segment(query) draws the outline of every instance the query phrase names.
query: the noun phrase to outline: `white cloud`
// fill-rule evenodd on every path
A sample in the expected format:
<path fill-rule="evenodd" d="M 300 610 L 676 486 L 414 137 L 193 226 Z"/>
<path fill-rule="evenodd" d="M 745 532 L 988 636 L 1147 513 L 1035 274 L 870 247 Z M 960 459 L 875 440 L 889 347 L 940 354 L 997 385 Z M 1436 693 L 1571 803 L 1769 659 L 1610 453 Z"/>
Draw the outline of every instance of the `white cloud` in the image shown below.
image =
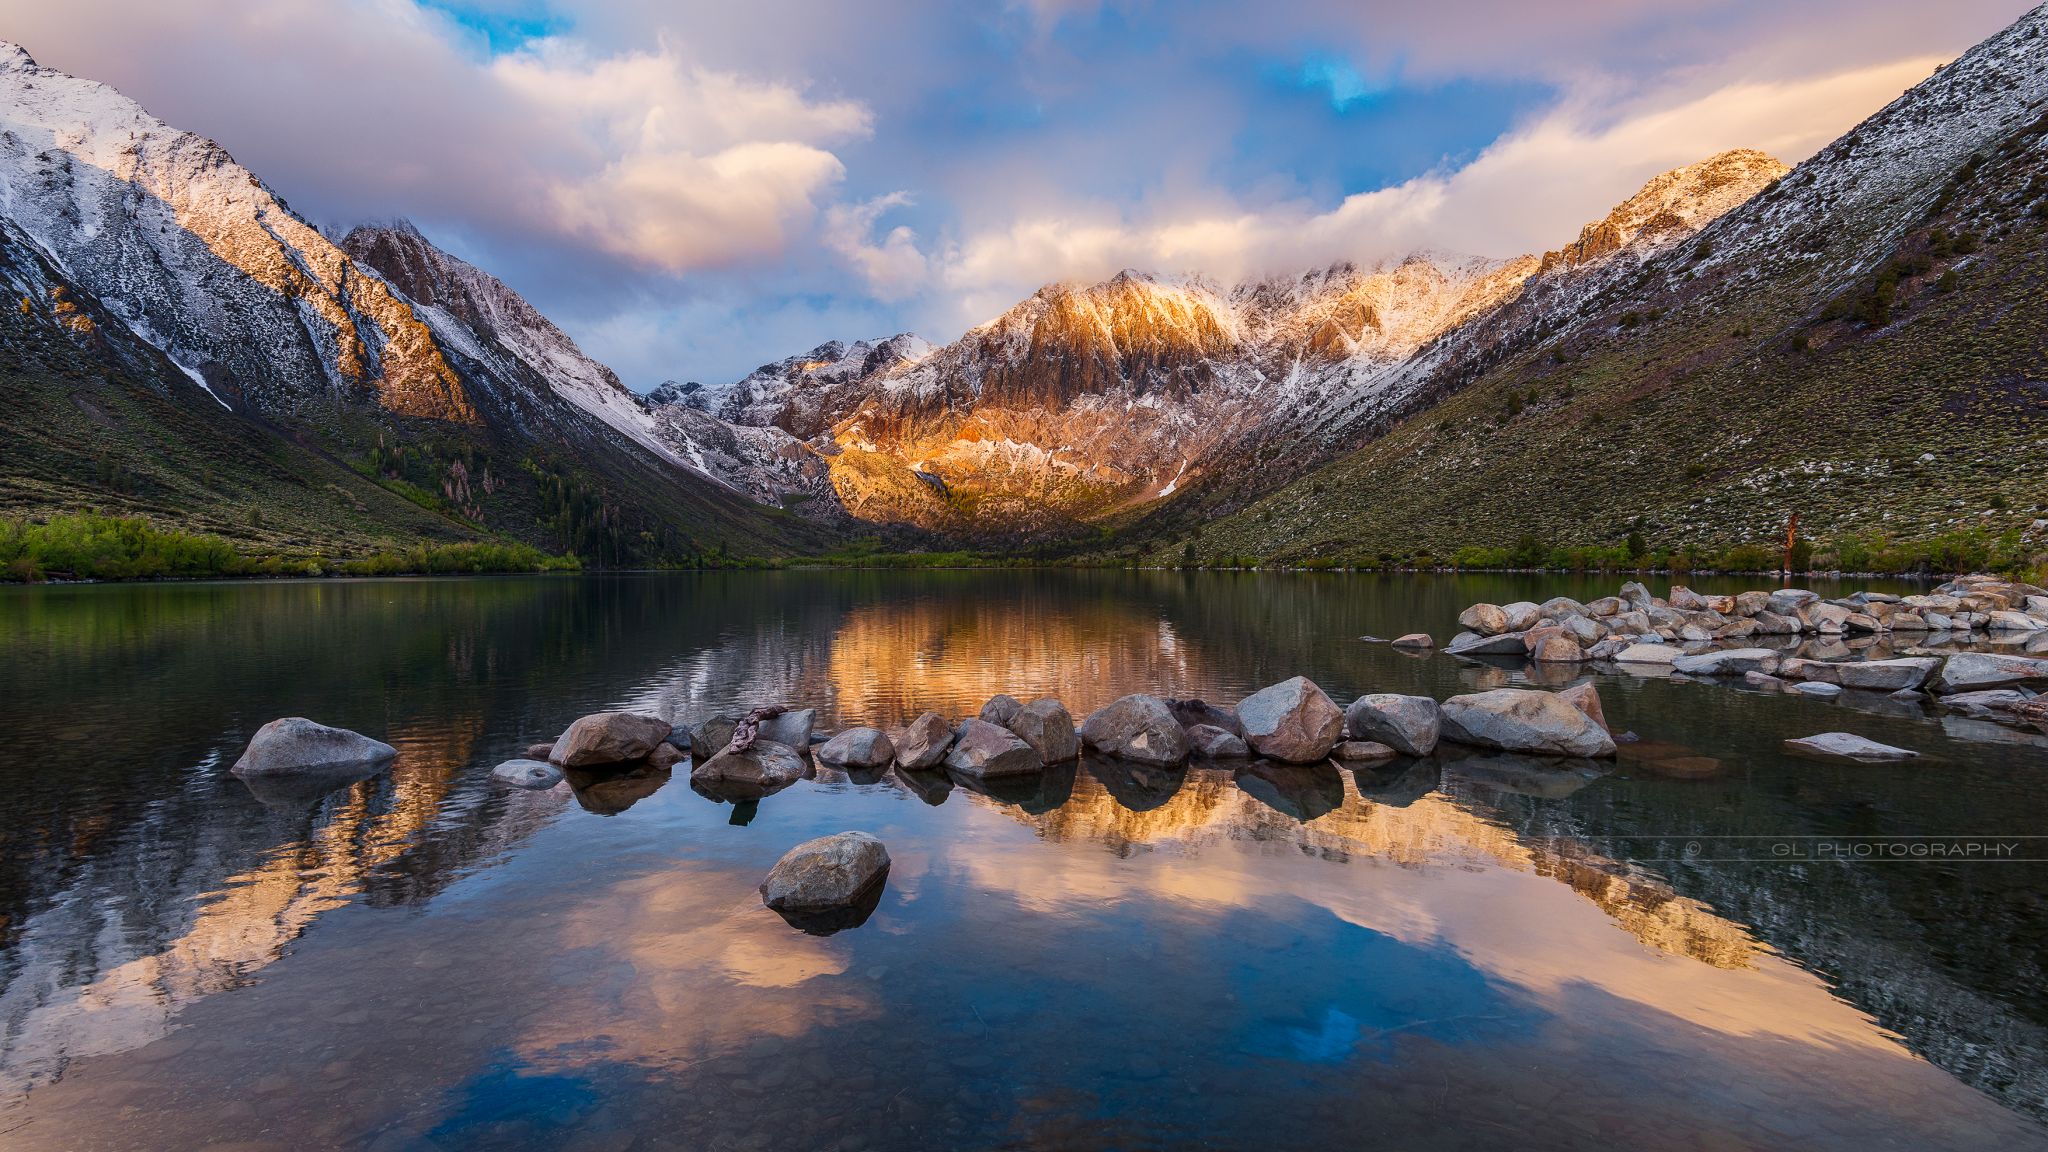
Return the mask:
<path fill-rule="evenodd" d="M 929 262 L 917 245 L 917 235 L 910 227 L 900 225 L 889 230 L 878 243 L 872 238 L 877 221 L 890 209 L 909 206 L 913 201 L 907 193 L 898 191 L 855 204 L 837 204 L 827 210 L 822 237 L 825 244 L 859 273 L 873 296 L 879 300 L 891 302 L 908 298 L 928 286 Z"/>

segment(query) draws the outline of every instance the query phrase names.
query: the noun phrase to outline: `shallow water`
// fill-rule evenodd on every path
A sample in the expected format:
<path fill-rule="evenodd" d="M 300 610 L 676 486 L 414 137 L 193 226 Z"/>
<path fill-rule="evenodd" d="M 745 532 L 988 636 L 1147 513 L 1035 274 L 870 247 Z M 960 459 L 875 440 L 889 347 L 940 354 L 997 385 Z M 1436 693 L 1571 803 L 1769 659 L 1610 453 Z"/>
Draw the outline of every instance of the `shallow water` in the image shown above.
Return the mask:
<path fill-rule="evenodd" d="M 492 787 L 489 768 L 588 711 L 624 705 L 681 717 L 781 700 L 818 706 L 824 727 L 973 712 L 989 694 L 1058 695 L 1078 714 L 1131 690 L 1226 701 L 1301 672 L 1343 700 L 1369 690 L 1446 694 L 1525 680 L 1529 673 L 1359 642 L 1421 628 L 1446 639 L 1466 602 L 1611 593 L 1613 581 L 1561 578 L 1119 573 L 782 573 L 15 589 L 0 600 L 0 1147 L 923 1148 L 1351 1147 L 1722 1148 L 2048 1147 L 2048 863 L 1813 859 L 1819 851 L 1910 836 L 2014 837 L 2048 832 L 2048 751 L 2042 737 L 1878 699 L 1827 702 L 1666 680 L 1600 677 L 1609 721 L 1644 738 L 1609 765 L 1454 755 L 1367 772 L 1318 769 L 1157 773 L 1095 761 L 986 796 L 942 781 L 822 775 L 750 807 L 712 803 L 679 773 L 534 794 Z M 828 938 L 798 933 L 761 905 L 754 885 L 798 840 L 847 828 L 882 836 L 895 862 L 873 918 Z M 312 798 L 255 794 L 225 771 L 261 722 L 296 713 L 382 736 L 402 750 L 389 773 Z M 1924 752 L 1911 764 L 1843 765 L 1787 758 L 1781 740 L 1839 728 Z"/>

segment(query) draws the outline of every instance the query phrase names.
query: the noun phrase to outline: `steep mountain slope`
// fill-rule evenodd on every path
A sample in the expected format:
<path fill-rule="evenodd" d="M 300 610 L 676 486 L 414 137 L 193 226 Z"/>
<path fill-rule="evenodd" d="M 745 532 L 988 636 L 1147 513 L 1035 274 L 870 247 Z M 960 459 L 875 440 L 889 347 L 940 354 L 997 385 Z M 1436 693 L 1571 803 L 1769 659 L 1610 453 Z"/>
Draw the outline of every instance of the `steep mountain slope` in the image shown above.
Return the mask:
<path fill-rule="evenodd" d="M 1864 534 L 1922 537 L 1972 526 L 2014 531 L 2039 514 L 2048 456 L 2044 229 L 2048 199 L 2048 19 L 2039 8 L 1934 75 L 1685 244 L 1664 244 L 1648 261 L 1580 287 L 1569 310 L 1453 334 L 1487 341 L 1482 354 L 1422 356 L 1417 395 L 1438 406 L 1404 420 L 1361 449 L 1199 532 L 1186 512 L 1141 526 L 1161 552 L 1193 542 L 1198 556 L 1326 557 L 1362 562 L 1444 555 L 1462 545 L 1618 544 L 1633 530 L 1655 545 L 1727 545 L 1776 539 L 1791 512 L 1819 539 Z"/>
<path fill-rule="evenodd" d="M 210 501 L 161 504 L 160 516 L 217 528 L 201 507 L 224 501 L 250 510 L 244 522 L 284 516 L 296 551 L 360 549 L 368 532 L 385 541 L 504 534 L 607 564 L 691 559 L 730 550 L 773 551 L 815 546 L 821 536 L 688 469 L 657 437 L 645 408 L 558 330 L 497 281 L 433 248 L 409 228 L 358 232 L 361 262 L 308 225 L 212 141 L 170 128 L 109 87 L 37 66 L 20 47 L 0 43 L 0 206 L 22 340 L 65 339 L 60 377 L 187 410 L 125 423 L 119 443 L 132 471 L 149 471 L 174 441 L 212 457 L 246 450 L 275 457 L 302 479 L 344 468 L 393 499 L 363 501 L 360 517 L 273 506 L 283 490 L 252 479 L 265 471 L 216 470 Z M 123 504 L 104 467 L 66 472 L 71 455 L 39 445 L 2 465 L 12 512 Z M 16 414 L 65 410 L 51 376 L 26 360 L 0 365 Z M 166 475 L 164 491 L 189 487 Z"/>

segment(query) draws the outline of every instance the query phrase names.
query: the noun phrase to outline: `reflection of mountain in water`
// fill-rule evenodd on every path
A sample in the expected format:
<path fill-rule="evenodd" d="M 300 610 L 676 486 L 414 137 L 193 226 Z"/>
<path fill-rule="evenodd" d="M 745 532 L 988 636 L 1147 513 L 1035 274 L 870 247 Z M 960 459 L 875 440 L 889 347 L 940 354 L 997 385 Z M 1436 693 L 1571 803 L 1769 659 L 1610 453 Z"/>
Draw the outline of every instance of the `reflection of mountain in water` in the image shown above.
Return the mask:
<path fill-rule="evenodd" d="M 1342 773 L 1343 799 L 1337 807 L 1304 823 L 1238 787 L 1229 771 L 1190 769 L 1183 785 L 1168 798 L 1147 797 L 1151 808 L 1128 807 L 1097 775 L 1123 770 L 1122 766 L 1090 764 L 1075 782 L 1069 802 L 1040 816 L 1011 808 L 1011 814 L 1053 840 L 1102 842 L 1120 855 L 1169 843 L 1184 850 L 1228 840 L 1293 844 L 1303 852 L 1338 862 L 1366 856 L 1412 869 L 1474 861 L 1553 877 L 1602 909 L 1625 930 L 1650 947 L 1724 968 L 1748 967 L 1759 945 L 1746 928 L 1622 861 L 1603 857 L 1570 839 L 1527 837 L 1503 825 L 1494 810 L 1469 800 L 1432 793 L 1403 806 L 1375 802 L 1360 794 L 1352 773 Z"/>
<path fill-rule="evenodd" d="M 423 903 L 468 869 L 518 843 L 564 806 L 565 798 L 555 793 L 505 794 L 474 786 L 457 792 L 475 730 L 473 725 L 393 731 L 401 755 L 389 774 L 349 785 L 296 810 L 264 806 L 216 760 L 196 767 L 183 789 L 152 804 L 141 819 L 52 881 L 35 911 L 11 929 L 0 969 L 0 1099 L 59 1076 L 71 1059 L 137 1048 L 167 1034 L 180 1011 L 201 998 L 246 984 L 326 912 L 364 895 L 373 903 Z"/>

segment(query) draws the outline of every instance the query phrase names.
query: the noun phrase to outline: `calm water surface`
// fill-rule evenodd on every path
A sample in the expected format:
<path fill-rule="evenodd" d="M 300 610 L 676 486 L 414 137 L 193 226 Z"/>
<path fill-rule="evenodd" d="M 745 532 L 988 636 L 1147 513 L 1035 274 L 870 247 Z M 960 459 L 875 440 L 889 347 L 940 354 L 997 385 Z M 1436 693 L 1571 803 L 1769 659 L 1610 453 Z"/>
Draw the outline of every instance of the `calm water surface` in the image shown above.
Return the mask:
<path fill-rule="evenodd" d="M 822 775 L 750 807 L 722 806 L 691 791 L 686 771 L 527 794 L 493 787 L 489 768 L 587 712 L 623 705 L 682 719 L 775 701 L 818 706 L 823 727 L 971 713 L 992 693 L 1060 695 L 1077 715 L 1131 690 L 1229 701 L 1300 672 L 1343 700 L 1370 690 L 1448 694 L 1527 680 L 1529 673 L 1360 643 L 1361 634 L 1449 633 L 1466 602 L 1611 593 L 1611 580 L 1144 573 L 785 573 L 0 590 L 0 1147 L 13 1148 L 1578 1148 L 2048 1148 L 2048 863 L 1760 860 L 1746 846 L 1821 837 L 2048 833 L 2045 738 L 1883 700 L 1827 702 L 1666 680 L 1601 677 L 1609 721 L 1643 737 L 1611 765 L 1454 755 L 1380 770 L 1150 771 L 1091 761 L 987 796 L 944 781 Z M 866 925 L 827 938 L 797 933 L 761 905 L 754 886 L 798 840 L 850 828 L 882 836 L 895 859 L 885 896 Z M 298 713 L 384 737 L 402 751 L 389 773 L 318 796 L 255 794 L 226 771 L 257 726 Z M 1923 751 L 1912 764 L 1840 765 L 1786 758 L 1781 740 L 1838 728 Z"/>

